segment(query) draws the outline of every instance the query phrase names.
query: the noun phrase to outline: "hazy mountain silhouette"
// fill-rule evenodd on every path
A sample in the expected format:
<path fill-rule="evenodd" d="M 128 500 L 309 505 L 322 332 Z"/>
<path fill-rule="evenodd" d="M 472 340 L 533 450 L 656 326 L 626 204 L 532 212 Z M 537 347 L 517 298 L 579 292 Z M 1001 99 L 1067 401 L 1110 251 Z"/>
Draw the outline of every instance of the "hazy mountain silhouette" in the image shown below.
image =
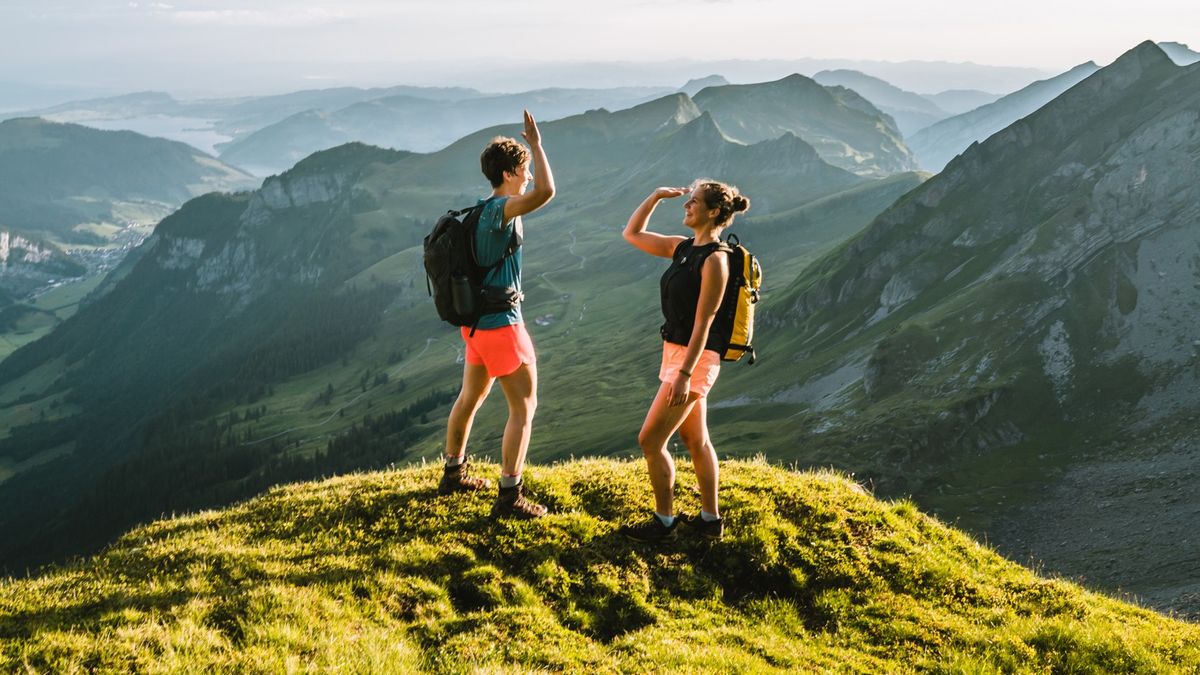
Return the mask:
<path fill-rule="evenodd" d="M 899 130 L 906 139 L 917 131 L 951 115 L 926 97 L 900 89 L 880 79 L 852 70 L 820 71 L 813 76 L 814 80 L 826 86 L 842 86 L 858 92 L 878 108 L 889 115 L 894 119 Z"/>
<path fill-rule="evenodd" d="M 262 175 L 278 172 L 313 152 L 353 141 L 400 149 L 426 152 L 439 149 L 471 131 L 519 116 L 524 109 L 530 109 L 541 119 L 553 119 L 595 108 L 625 108 L 666 92 L 662 90 L 632 89 L 548 89 L 514 94 L 487 96 L 455 101 L 438 101 L 410 96 L 394 96 L 363 101 L 336 111 L 306 111 L 261 129 L 224 147 L 221 158 Z"/>
<path fill-rule="evenodd" d="M 1100 68 L 1094 63 L 1089 61 L 1053 78 L 1037 82 L 993 102 L 960 115 L 940 121 L 916 133 L 908 142 L 924 170 L 939 171 L 955 156 L 967 148 L 971 143 L 983 140 L 1017 120 L 1033 112 L 1060 94 Z"/>

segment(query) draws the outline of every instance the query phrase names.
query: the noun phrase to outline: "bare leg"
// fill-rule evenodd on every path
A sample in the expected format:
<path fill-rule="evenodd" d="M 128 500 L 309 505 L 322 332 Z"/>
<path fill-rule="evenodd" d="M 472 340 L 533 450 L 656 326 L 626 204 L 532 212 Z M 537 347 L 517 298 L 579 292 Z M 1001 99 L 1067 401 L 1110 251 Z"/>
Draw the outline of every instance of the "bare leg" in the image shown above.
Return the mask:
<path fill-rule="evenodd" d="M 527 452 L 530 439 L 533 419 L 537 404 L 537 373 L 535 364 L 523 364 L 511 374 L 498 378 L 508 404 L 509 413 L 502 442 L 502 475 L 515 476 L 521 473 Z"/>
<path fill-rule="evenodd" d="M 484 365 L 464 364 L 462 388 L 448 418 L 445 451 L 447 457 L 463 456 L 475 415 L 489 393 L 494 379 L 488 375 Z"/>
<path fill-rule="evenodd" d="M 679 429 L 680 437 L 690 453 L 701 494 L 702 510 L 718 516 L 718 493 L 719 471 L 717 457 L 707 429 L 707 398 L 701 398 L 684 420 Z"/>
<path fill-rule="evenodd" d="M 646 417 L 639 435 L 638 440 L 646 460 L 655 498 L 655 511 L 665 516 L 674 515 L 673 504 L 673 491 L 675 480 L 675 469 L 673 461 L 666 447 L 670 437 L 680 426 L 700 397 L 696 392 L 689 392 L 686 402 L 682 405 L 673 407 L 668 404 L 669 383 L 662 383 Z"/>

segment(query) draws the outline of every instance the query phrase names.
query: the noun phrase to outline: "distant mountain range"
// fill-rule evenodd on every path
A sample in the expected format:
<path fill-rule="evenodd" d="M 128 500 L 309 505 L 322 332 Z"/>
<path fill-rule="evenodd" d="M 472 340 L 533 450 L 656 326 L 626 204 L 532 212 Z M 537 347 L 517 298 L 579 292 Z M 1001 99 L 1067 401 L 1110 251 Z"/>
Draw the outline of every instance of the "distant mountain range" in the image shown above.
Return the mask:
<path fill-rule="evenodd" d="M 101 98 L 73 101 L 49 107 L 25 111 L 24 116 L 40 116 L 53 121 L 83 123 L 102 128 L 128 128 L 140 132 L 190 143 L 207 152 L 215 153 L 222 146 L 290 116 L 309 111 L 331 111 L 365 101 L 396 96 L 412 96 L 431 101 L 454 101 L 483 96 L 480 92 L 465 88 L 396 86 L 384 88 L 365 88 L 345 87 L 291 92 L 287 94 L 181 101 L 164 92 L 149 91 Z"/>
<path fill-rule="evenodd" d="M 517 117 L 528 107 L 541 119 L 554 119 L 596 108 L 623 109 L 669 92 L 668 90 L 626 89 L 551 89 L 503 95 L 480 96 L 458 100 L 435 100 L 409 95 L 398 95 L 361 101 L 347 107 L 330 111 L 310 109 L 269 125 L 225 146 L 220 153 L 222 160 L 263 175 L 279 172 L 314 152 L 353 141 L 393 148 L 424 152 L 438 150 L 470 132 Z"/>
<path fill-rule="evenodd" d="M 570 87 L 584 81 L 595 87 L 652 86 L 667 82 L 682 82 L 717 72 L 734 83 L 770 81 L 794 73 L 810 74 L 826 70 L 855 70 L 879 78 L 908 91 L 927 92 L 966 89 L 975 89 L 1001 94 L 1010 92 L 1053 73 L 1044 69 L 985 65 L 966 62 L 928 61 L 881 61 L 808 58 L 804 59 L 718 60 L 680 60 L 657 62 L 615 62 L 505 65 L 488 70 L 477 65 L 426 72 L 423 82 L 434 83 L 454 82 L 477 87 L 487 86 L 510 91 L 533 89 L 549 86 Z"/>
<path fill-rule="evenodd" d="M 938 172 L 953 158 L 973 143 L 985 139 L 1023 117 L 1033 112 L 1099 69 L 1095 63 L 1089 61 L 1053 78 L 1037 82 L 988 104 L 965 113 L 935 123 L 917 132 L 907 141 L 923 169 Z"/>
<path fill-rule="evenodd" d="M 267 127 L 227 146 L 220 155 L 223 160 L 261 174 L 273 173 L 318 150 L 353 141 L 415 151 L 437 150 L 467 132 L 518 116 L 525 107 L 547 120 L 595 108 L 622 109 L 650 98 L 645 89 L 616 89 L 590 90 L 557 89 L 445 102 L 402 96 L 366 101 L 332 113 L 309 110 Z M 699 108 L 710 111 L 726 133 L 737 140 L 750 143 L 766 140 L 791 132 L 816 147 L 826 161 L 855 172 L 878 177 L 916 167 L 891 120 L 859 97 L 842 93 L 842 100 L 805 77 L 796 75 L 776 83 L 729 85 L 716 76 L 690 82 L 683 89 L 700 89 L 694 97 Z M 740 108 L 743 97 L 766 97 L 748 101 L 745 108 L 763 111 L 763 121 L 754 121 Z M 769 99 L 778 95 L 786 98 L 770 104 Z"/>

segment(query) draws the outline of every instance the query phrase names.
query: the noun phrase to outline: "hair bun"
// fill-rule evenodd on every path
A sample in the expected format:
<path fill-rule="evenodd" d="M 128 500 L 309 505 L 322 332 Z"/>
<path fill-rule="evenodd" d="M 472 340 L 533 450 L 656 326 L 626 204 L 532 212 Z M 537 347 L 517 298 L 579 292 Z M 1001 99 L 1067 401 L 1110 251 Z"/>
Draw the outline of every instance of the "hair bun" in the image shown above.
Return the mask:
<path fill-rule="evenodd" d="M 741 195 L 735 195 L 731 201 L 732 208 L 734 213 L 740 213 L 745 211 L 749 208 L 750 204 L 749 200 L 745 197 Z"/>

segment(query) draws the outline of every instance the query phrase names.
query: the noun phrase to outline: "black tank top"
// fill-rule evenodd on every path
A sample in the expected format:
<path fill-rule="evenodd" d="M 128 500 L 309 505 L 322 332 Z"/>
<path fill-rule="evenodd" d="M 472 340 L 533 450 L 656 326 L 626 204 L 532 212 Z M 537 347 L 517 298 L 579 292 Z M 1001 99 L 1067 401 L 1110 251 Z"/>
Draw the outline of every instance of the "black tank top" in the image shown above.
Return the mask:
<path fill-rule="evenodd" d="M 701 267 L 708 255 L 722 247 L 721 241 L 701 246 L 694 246 L 694 239 L 690 238 L 676 246 L 670 266 L 660 279 L 660 300 L 665 321 L 659 331 L 665 341 L 686 346 L 690 340 L 694 325 L 701 284 Z M 715 331 L 710 330 L 705 349 L 721 353 L 727 348 Z"/>

